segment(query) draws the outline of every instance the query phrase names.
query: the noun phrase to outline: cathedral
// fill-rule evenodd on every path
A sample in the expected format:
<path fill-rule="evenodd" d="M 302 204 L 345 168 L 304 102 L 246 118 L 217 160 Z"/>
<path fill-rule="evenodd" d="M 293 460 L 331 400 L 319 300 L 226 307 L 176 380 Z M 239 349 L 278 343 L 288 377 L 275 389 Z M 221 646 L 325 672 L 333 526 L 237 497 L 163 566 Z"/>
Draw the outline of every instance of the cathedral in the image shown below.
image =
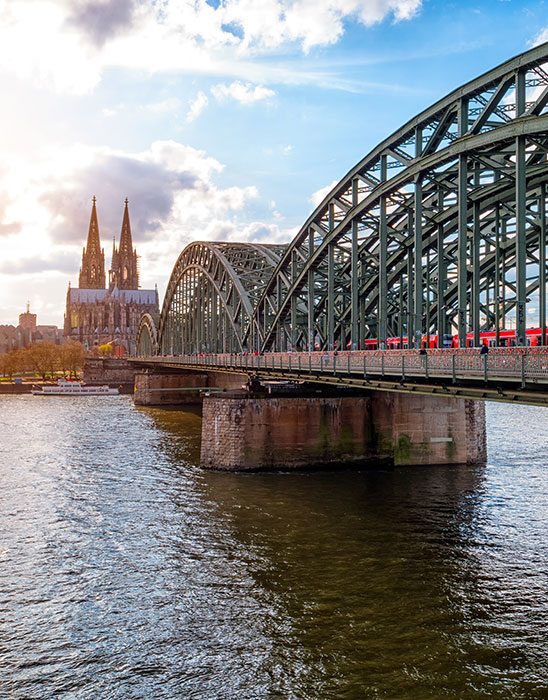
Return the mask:
<path fill-rule="evenodd" d="M 69 286 L 66 300 L 65 339 L 81 341 L 87 350 L 92 350 L 98 346 L 109 343 L 114 347 L 116 355 L 135 352 L 136 337 L 141 316 L 146 312 L 159 313 L 158 289 L 150 290 L 139 289 L 139 270 L 137 253 L 133 247 L 129 217 L 128 202 L 126 197 L 119 245 L 117 249 L 114 241 L 107 288 L 106 281 L 104 251 L 101 247 L 95 197 L 94 196 L 88 234 L 87 243 L 83 250 L 78 288 Z"/>

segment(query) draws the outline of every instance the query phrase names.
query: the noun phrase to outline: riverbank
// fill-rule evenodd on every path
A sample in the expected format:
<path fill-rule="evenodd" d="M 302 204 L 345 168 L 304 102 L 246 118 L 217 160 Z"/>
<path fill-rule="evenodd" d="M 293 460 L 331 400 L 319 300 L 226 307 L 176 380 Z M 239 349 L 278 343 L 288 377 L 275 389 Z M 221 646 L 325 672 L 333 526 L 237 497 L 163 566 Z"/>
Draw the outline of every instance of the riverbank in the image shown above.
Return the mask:
<path fill-rule="evenodd" d="M 6 382 L 0 382 L 0 394 L 25 394 L 30 393 L 31 389 L 34 385 L 30 383 L 26 383 L 16 384 L 13 382 L 8 383 Z"/>
<path fill-rule="evenodd" d="M 21 383 L 7 382 L 0 382 L 0 395 L 13 395 L 30 394 L 33 387 L 34 388 L 41 388 L 45 385 L 52 385 L 52 382 L 25 382 Z M 124 382 L 120 383 L 109 383 L 110 388 L 118 388 L 120 394 L 133 394 L 134 388 L 133 382 Z M 102 385 L 105 383 L 88 382 L 87 386 Z"/>

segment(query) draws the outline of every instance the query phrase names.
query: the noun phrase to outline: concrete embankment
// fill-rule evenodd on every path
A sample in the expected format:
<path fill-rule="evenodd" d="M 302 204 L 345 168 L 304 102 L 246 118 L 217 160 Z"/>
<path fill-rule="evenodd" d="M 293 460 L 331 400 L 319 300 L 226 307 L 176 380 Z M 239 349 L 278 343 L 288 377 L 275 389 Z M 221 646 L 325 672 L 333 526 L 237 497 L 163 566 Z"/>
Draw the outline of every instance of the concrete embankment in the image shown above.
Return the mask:
<path fill-rule="evenodd" d="M 0 382 L 0 394 L 30 394 L 31 390 L 34 385 L 29 383 L 16 384 L 12 382 Z"/>

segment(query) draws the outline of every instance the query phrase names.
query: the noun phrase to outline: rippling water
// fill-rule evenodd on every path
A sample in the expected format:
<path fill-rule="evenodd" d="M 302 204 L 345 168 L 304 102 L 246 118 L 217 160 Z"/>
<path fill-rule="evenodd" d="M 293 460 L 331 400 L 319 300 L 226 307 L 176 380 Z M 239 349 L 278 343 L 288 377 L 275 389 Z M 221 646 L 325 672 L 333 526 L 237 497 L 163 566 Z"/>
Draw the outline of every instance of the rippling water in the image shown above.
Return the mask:
<path fill-rule="evenodd" d="M 27 396 L 3 396 L 0 405 L 0 697 L 13 699 L 174 700 L 339 699 L 548 698 L 548 468 L 546 464 L 547 412 L 543 409 L 488 405 L 489 461 L 487 467 L 428 467 L 364 472 L 248 475 L 208 473 L 197 468 L 201 424 L 199 414 L 134 407 L 129 397 L 59 399 Z"/>

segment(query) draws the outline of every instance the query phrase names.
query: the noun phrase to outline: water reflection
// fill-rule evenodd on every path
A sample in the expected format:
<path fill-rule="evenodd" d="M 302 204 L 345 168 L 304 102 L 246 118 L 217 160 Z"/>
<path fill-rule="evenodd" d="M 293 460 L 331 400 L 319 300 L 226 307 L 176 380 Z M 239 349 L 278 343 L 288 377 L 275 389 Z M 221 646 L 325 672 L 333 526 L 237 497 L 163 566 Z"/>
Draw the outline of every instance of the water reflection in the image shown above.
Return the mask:
<path fill-rule="evenodd" d="M 40 399 L 9 397 L 9 406 L 0 402 L 0 421 L 5 439 L 0 448 L 0 563 L 5 574 L 0 581 L 0 667 L 8 669 L 0 695 L 12 698 L 263 699 L 414 698 L 540 698 L 546 696 L 548 529 L 545 518 L 548 495 L 539 443 L 548 436 L 543 410 L 489 406 L 490 461 L 487 467 L 433 467 L 361 472 L 247 475 L 203 472 L 197 467 L 201 421 L 198 413 L 136 408 L 124 397 L 97 402 L 42 403 Z"/>
<path fill-rule="evenodd" d="M 331 473 L 239 476 L 209 473 L 204 479 L 204 494 L 215 503 L 219 520 L 230 523 L 232 534 L 242 543 L 249 560 L 249 569 L 260 590 L 276 599 L 281 607 L 278 616 L 291 622 L 291 632 L 305 662 L 296 697 L 367 697 L 414 697 L 410 688 L 428 681 L 433 698 L 444 689 L 450 668 L 458 670 L 462 662 L 451 636 L 462 631 L 462 615 L 450 596 L 447 581 L 454 581 L 464 569 L 472 569 L 467 539 L 475 527 L 477 492 L 484 471 L 480 468 L 426 469 L 337 474 Z M 424 697 L 424 687 L 415 697 Z"/>

